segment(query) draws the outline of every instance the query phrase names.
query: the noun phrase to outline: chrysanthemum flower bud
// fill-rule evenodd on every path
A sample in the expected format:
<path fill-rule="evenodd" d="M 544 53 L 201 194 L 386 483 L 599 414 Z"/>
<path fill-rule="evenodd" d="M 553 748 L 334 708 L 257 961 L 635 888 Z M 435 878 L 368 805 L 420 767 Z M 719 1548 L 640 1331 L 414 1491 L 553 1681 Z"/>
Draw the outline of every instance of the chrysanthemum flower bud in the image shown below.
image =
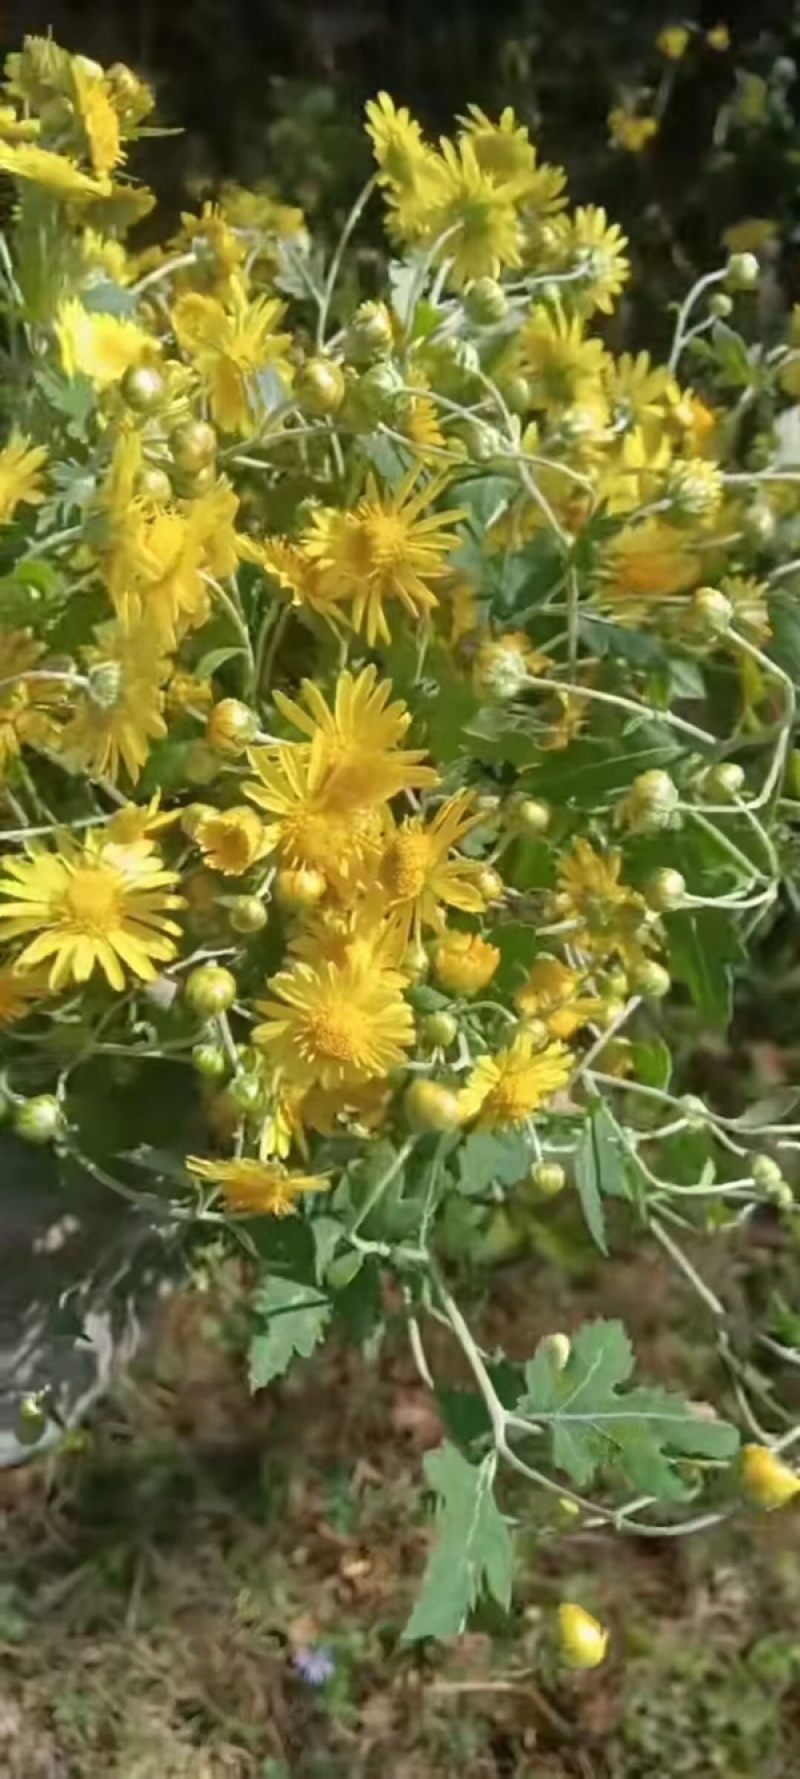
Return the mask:
<path fill-rule="evenodd" d="M 741 1475 L 743 1491 L 753 1504 L 767 1511 L 786 1506 L 800 1491 L 800 1480 L 781 1458 L 766 1447 L 753 1443 L 743 1447 L 741 1458 Z"/>
<path fill-rule="evenodd" d="M 509 308 L 508 299 L 501 285 L 493 278 L 486 276 L 475 281 L 468 287 L 464 299 L 464 309 L 470 321 L 479 326 L 488 326 L 495 325 L 505 319 Z"/>
<path fill-rule="evenodd" d="M 608 1632 L 597 1619 L 577 1603 L 563 1603 L 558 1610 L 559 1643 L 562 1655 L 567 1665 L 577 1670 L 590 1669 L 600 1666 L 605 1656 L 608 1643 Z"/>
<path fill-rule="evenodd" d="M 654 959 L 646 959 L 631 972 L 630 985 L 633 992 L 646 998 L 659 999 L 667 995 L 671 987 L 671 981 L 668 971 Z"/>
<path fill-rule="evenodd" d="M 702 634 L 713 637 L 726 633 L 730 628 L 733 616 L 733 605 L 723 592 L 711 586 L 698 588 L 690 600 L 689 614 L 692 627 Z"/>
<path fill-rule="evenodd" d="M 523 416 L 529 413 L 532 405 L 532 394 L 531 385 L 528 379 L 521 375 L 507 376 L 499 386 L 501 395 L 507 407 L 512 414 Z"/>
<path fill-rule="evenodd" d="M 173 488 L 169 478 L 165 471 L 156 465 L 145 465 L 138 474 L 136 480 L 136 491 L 143 499 L 151 501 L 160 506 L 166 505 L 173 499 Z"/>
<path fill-rule="evenodd" d="M 560 1164 L 549 1162 L 537 1162 L 532 1167 L 530 1173 L 531 1182 L 539 1196 L 543 1199 L 553 1198 L 562 1192 L 566 1184 L 567 1178 L 564 1168 Z"/>
<path fill-rule="evenodd" d="M 551 1360 L 555 1369 L 562 1372 L 568 1363 L 571 1355 L 571 1341 L 567 1334 L 559 1331 L 546 1336 L 540 1344 Z"/>
<path fill-rule="evenodd" d="M 207 964 L 192 970 L 186 980 L 184 990 L 185 998 L 193 1011 L 207 1018 L 226 1012 L 235 1002 L 237 991 L 237 983 L 232 973 L 223 967 Z"/>
<path fill-rule="evenodd" d="M 486 865 L 481 870 L 477 879 L 477 886 L 481 894 L 487 902 L 491 902 L 501 900 L 505 893 L 505 887 L 502 877 L 493 867 Z"/>
<path fill-rule="evenodd" d="M 745 770 L 736 762 L 722 762 L 697 775 L 696 787 L 702 796 L 710 802 L 719 801 L 723 802 L 734 801 L 741 792 L 745 783 Z"/>
<path fill-rule="evenodd" d="M 216 705 L 209 716 L 206 731 L 207 740 L 217 751 L 234 757 L 242 753 L 254 740 L 258 732 L 258 718 L 254 711 L 237 699 L 226 698 Z"/>
<path fill-rule="evenodd" d="M 234 930 L 245 937 L 262 931 L 268 920 L 267 909 L 262 899 L 254 895 L 243 895 L 232 900 L 228 907 L 229 922 Z"/>
<path fill-rule="evenodd" d="M 513 638 L 484 641 L 479 647 L 473 666 L 473 680 L 478 695 L 494 702 L 506 702 L 515 699 L 525 687 L 530 670 L 526 652 Z"/>
<path fill-rule="evenodd" d="M 130 366 L 123 376 L 121 384 L 121 392 L 126 405 L 137 413 L 151 413 L 160 406 L 164 398 L 166 387 L 163 375 L 156 365 L 141 364 Z"/>
<path fill-rule="evenodd" d="M 758 260 L 752 252 L 740 252 L 729 255 L 726 270 L 726 281 L 728 288 L 737 291 L 745 291 L 755 289 L 758 284 L 760 276 L 760 269 Z"/>
<path fill-rule="evenodd" d="M 645 897 L 649 907 L 658 913 L 674 911 L 682 906 L 686 898 L 687 888 L 685 879 L 682 873 L 675 868 L 665 867 L 655 872 L 646 883 L 644 890 Z"/>
<path fill-rule="evenodd" d="M 48 1423 L 48 1416 L 46 1406 L 46 1391 L 31 1391 L 24 1396 L 19 1406 L 17 1422 L 15 1431 L 18 1442 L 24 1446 L 36 1445 L 46 1430 Z"/>
<path fill-rule="evenodd" d="M 176 466 L 183 474 L 193 475 L 213 462 L 217 450 L 218 440 L 214 429 L 208 422 L 197 420 L 180 427 L 171 435 L 169 441 L 172 458 Z"/>
<path fill-rule="evenodd" d="M 478 462 L 488 462 L 507 453 L 508 447 L 498 428 L 482 420 L 471 418 L 457 424 L 454 428 L 456 435 L 463 443 L 470 458 Z"/>
<path fill-rule="evenodd" d="M 716 291 L 711 295 L 708 306 L 710 314 L 717 319 L 726 319 L 732 313 L 733 305 L 731 298 L 724 291 Z"/>
<path fill-rule="evenodd" d="M 364 301 L 356 310 L 346 334 L 346 353 L 351 362 L 358 364 L 368 363 L 372 358 L 384 355 L 390 351 L 393 343 L 393 330 L 390 312 L 383 302 Z"/>
<path fill-rule="evenodd" d="M 777 527 L 776 515 L 764 499 L 753 502 L 746 510 L 742 518 L 742 528 L 746 541 L 757 548 L 769 545 L 774 539 Z M 771 449 L 770 445 L 764 457 L 768 460 Z"/>
<path fill-rule="evenodd" d="M 197 1071 L 206 1079 L 210 1080 L 221 1079 L 228 1073 L 229 1065 L 225 1052 L 221 1045 L 210 1043 L 202 1043 L 195 1046 L 192 1051 L 192 1061 Z"/>
<path fill-rule="evenodd" d="M 373 422 L 391 422 L 395 417 L 399 406 L 405 401 L 403 379 L 398 367 L 387 360 L 382 360 L 366 368 L 359 378 L 354 392 L 359 410 Z"/>
<path fill-rule="evenodd" d="M 123 669 L 121 663 L 117 661 L 100 662 L 90 668 L 87 674 L 89 699 L 99 708 L 105 710 L 112 710 L 118 701 L 123 682 Z"/>
<path fill-rule="evenodd" d="M 28 1142 L 39 1145 L 44 1145 L 57 1139 L 65 1131 L 66 1123 L 63 1110 L 57 1098 L 51 1095 L 39 1095 L 25 1101 L 15 1108 L 13 1123 L 16 1134 Z"/>
<path fill-rule="evenodd" d="M 794 1195 L 791 1187 L 786 1180 L 778 1163 L 767 1154 L 758 1154 L 753 1159 L 751 1166 L 754 1183 L 766 1194 L 779 1209 L 787 1209 L 794 1205 Z"/>
<path fill-rule="evenodd" d="M 401 967 L 410 982 L 420 982 L 429 974 L 430 960 L 428 952 L 424 944 L 420 941 L 409 945 L 403 957 Z"/>
<path fill-rule="evenodd" d="M 308 360 L 302 367 L 295 379 L 292 392 L 295 399 L 307 412 L 317 417 L 327 417 L 337 412 L 344 398 L 346 385 L 343 371 L 337 362 L 329 358 L 318 356 Z"/>
<path fill-rule="evenodd" d="M 289 911 L 296 912 L 307 911 L 317 906 L 326 894 L 327 882 L 324 874 L 311 866 L 297 869 L 281 869 L 276 875 L 273 885 L 275 897 L 281 907 Z"/>
<path fill-rule="evenodd" d="M 691 1129 L 699 1130 L 705 1128 L 708 1123 L 708 1114 L 704 1101 L 695 1095 L 687 1094 L 682 1096 L 679 1102 L 679 1110 L 686 1119 Z"/>
<path fill-rule="evenodd" d="M 552 817 L 551 806 L 543 800 L 534 798 L 520 798 L 513 801 L 509 806 L 509 820 L 515 829 L 532 837 L 544 835 L 549 829 Z"/>
<path fill-rule="evenodd" d="M 405 1095 L 405 1113 L 410 1126 L 417 1131 L 435 1131 L 444 1132 L 457 1129 L 461 1123 L 461 1113 L 457 1094 L 451 1089 L 434 1081 L 419 1079 L 412 1082 Z"/>
<path fill-rule="evenodd" d="M 619 816 L 632 831 L 644 833 L 657 832 L 669 826 L 680 799 L 678 788 L 668 773 L 660 769 L 652 769 L 636 777 L 627 796 L 620 805 Z"/>
<path fill-rule="evenodd" d="M 445 1009 L 441 1009 L 426 1016 L 421 1023 L 421 1036 L 425 1044 L 432 1048 L 448 1048 L 456 1039 L 459 1028 L 457 1018 Z"/>
<path fill-rule="evenodd" d="M 447 991 L 455 994 L 472 995 L 484 989 L 492 979 L 500 962 L 500 951 L 479 935 L 456 931 L 445 934 L 436 946 L 433 957 L 434 968 L 437 979 Z"/>
<path fill-rule="evenodd" d="M 702 518 L 714 513 L 721 503 L 723 490 L 722 473 L 716 464 L 701 458 L 695 458 L 676 462 L 667 478 L 666 495 L 671 502 L 677 516 L 689 519 Z"/>

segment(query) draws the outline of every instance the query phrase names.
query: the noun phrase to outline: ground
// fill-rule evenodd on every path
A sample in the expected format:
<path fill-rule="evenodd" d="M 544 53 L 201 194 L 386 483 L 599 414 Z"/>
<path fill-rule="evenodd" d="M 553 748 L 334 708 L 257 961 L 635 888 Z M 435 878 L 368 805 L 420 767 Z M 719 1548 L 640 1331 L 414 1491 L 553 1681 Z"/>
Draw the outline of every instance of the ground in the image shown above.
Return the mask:
<path fill-rule="evenodd" d="M 767 1520 L 744 1517 L 712 1539 L 632 1544 L 587 1530 L 571 1532 L 557 1547 L 536 1537 L 526 1499 L 518 1503 L 523 1559 L 511 1623 L 484 1616 L 458 1644 L 406 1649 L 398 1641 L 424 1561 L 429 1509 L 421 1484 L 422 1456 L 441 1434 L 428 1398 L 400 1342 L 371 1357 L 334 1346 L 323 1363 L 301 1365 L 287 1383 L 253 1401 L 248 1395 L 238 1339 L 224 1302 L 199 1295 L 166 1306 L 157 1339 L 75 1451 L 0 1478 L 4 1580 L 0 1588 L 0 1772 L 9 1779 L 380 1779 L 673 1779 L 774 1779 L 800 1771 L 800 1527 L 792 1510 Z M 565 1326 L 598 1308 L 627 1317 L 648 1366 L 703 1388 L 688 1305 L 655 1258 L 641 1252 L 602 1270 L 568 1274 L 537 1256 L 498 1270 L 484 1317 L 522 1351 L 545 1326 Z M 578 1598 L 612 1627 L 612 1657 L 593 1675 L 570 1677 L 554 1666 L 546 1641 L 553 1605 L 562 1598 Z M 316 1687 L 301 1672 L 320 1649 L 335 1663 L 331 1677 Z"/>

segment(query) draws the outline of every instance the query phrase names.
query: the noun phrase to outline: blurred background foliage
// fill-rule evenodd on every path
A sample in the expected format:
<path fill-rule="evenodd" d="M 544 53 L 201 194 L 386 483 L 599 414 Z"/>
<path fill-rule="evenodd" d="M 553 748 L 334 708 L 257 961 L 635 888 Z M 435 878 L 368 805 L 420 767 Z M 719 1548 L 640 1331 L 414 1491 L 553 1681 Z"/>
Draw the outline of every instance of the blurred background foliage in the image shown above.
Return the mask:
<path fill-rule="evenodd" d="M 267 179 L 284 198 L 302 203 L 322 238 L 332 239 L 371 165 L 361 120 L 365 99 L 386 87 L 436 134 L 471 100 L 493 114 L 509 103 L 535 132 L 542 156 L 567 166 L 574 200 L 600 203 L 634 235 L 638 277 L 615 322 L 629 344 L 660 345 L 668 330 L 667 304 L 699 271 L 718 262 L 723 245 L 754 247 L 770 262 L 761 311 L 782 306 L 800 291 L 798 168 L 800 164 L 800 7 L 789 0 L 704 0 L 687 13 L 656 0 L 465 0 L 195 0 L 175 7 L 152 0 L 19 0 L 3 9 L 8 48 L 28 32 L 52 32 L 63 45 L 104 62 L 129 61 L 155 85 L 161 120 L 181 127 L 181 134 L 155 142 L 138 168 L 175 216 L 229 178 L 248 184 Z M 741 238 L 725 243 L 726 231 L 739 227 Z"/>

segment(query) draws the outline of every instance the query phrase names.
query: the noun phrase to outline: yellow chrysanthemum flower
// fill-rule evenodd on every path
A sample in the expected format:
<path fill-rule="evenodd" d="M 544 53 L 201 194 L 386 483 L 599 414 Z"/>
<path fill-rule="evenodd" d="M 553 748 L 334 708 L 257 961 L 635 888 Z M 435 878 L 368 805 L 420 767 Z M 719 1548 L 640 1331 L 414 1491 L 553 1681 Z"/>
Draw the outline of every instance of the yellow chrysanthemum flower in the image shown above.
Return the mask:
<path fill-rule="evenodd" d="M 450 282 L 457 287 L 486 276 L 495 278 L 505 269 L 517 268 L 522 262 L 523 232 L 519 207 L 525 196 L 527 175 L 497 176 L 483 169 L 471 138 L 464 136 L 457 145 L 444 138 L 436 162 L 435 186 L 427 200 L 425 238 L 432 244 L 440 240 L 436 263 L 448 262 Z"/>
<path fill-rule="evenodd" d="M 518 123 L 514 110 L 509 106 L 504 108 L 497 123 L 493 122 L 477 104 L 469 104 L 467 116 L 459 118 L 464 138 L 469 141 L 479 165 L 484 171 L 499 179 L 515 178 L 533 173 L 536 161 L 536 151 L 526 127 Z"/>
<path fill-rule="evenodd" d="M 321 872 L 325 879 L 343 888 L 360 883 L 370 868 L 374 871 L 380 848 L 380 816 L 374 808 L 358 808 L 328 794 L 325 784 L 319 785 L 309 756 L 304 749 L 287 745 L 274 748 L 254 748 L 248 758 L 258 777 L 244 784 L 245 795 L 273 818 L 267 830 L 268 849 L 277 851 L 281 864 L 293 869 L 309 868 Z"/>
<path fill-rule="evenodd" d="M 403 965 L 407 949 L 406 936 L 400 920 L 382 917 L 383 898 L 373 894 L 354 909 L 344 909 L 334 904 L 319 910 L 307 928 L 298 930 L 289 941 L 289 952 L 315 965 L 329 961 L 340 968 L 367 974 L 379 973 L 387 983 L 393 981 L 396 988 L 403 988 L 409 979 Z"/>
<path fill-rule="evenodd" d="M 356 676 L 346 670 L 337 679 L 332 710 L 314 681 L 302 681 L 302 697 L 307 709 L 278 690 L 274 700 L 282 715 L 308 738 L 310 749 L 310 780 L 320 786 L 325 783 L 329 797 L 344 805 L 365 806 L 388 801 L 405 789 L 431 788 L 439 778 L 434 768 L 423 764 L 426 750 L 403 750 L 398 746 L 411 725 L 411 717 L 403 700 L 390 701 L 393 688 L 390 680 L 379 681 L 376 667 L 369 666 Z"/>
<path fill-rule="evenodd" d="M 611 540 L 603 554 L 601 565 L 602 590 L 609 608 L 628 622 L 636 622 L 647 616 L 655 603 L 686 590 L 696 583 L 700 574 L 700 560 L 692 549 L 691 540 L 675 528 L 657 519 L 649 519 L 625 527 Z"/>
<path fill-rule="evenodd" d="M 72 297 L 60 306 L 55 326 L 64 370 L 69 378 L 84 374 L 101 390 L 119 381 L 127 370 L 153 355 L 153 338 L 134 322 L 112 315 L 87 311 L 78 299 Z"/>
<path fill-rule="evenodd" d="M 648 352 L 642 351 L 636 354 L 624 353 L 615 358 L 609 357 L 604 367 L 604 383 L 613 419 L 616 425 L 628 428 L 663 422 L 681 395 L 675 379 L 666 367 L 653 364 Z"/>
<path fill-rule="evenodd" d="M 569 225 L 569 241 L 572 257 L 582 269 L 585 280 L 579 287 L 579 301 L 584 312 L 600 311 L 605 314 L 611 314 L 616 299 L 630 278 L 630 262 L 626 255 L 627 239 L 617 224 L 610 224 L 603 208 L 591 205 L 577 207 Z"/>
<path fill-rule="evenodd" d="M 465 1121 L 476 1119 L 479 1128 L 495 1128 L 524 1123 L 564 1085 L 569 1077 L 573 1059 L 563 1043 L 553 1043 L 538 1048 L 529 1033 L 518 1034 L 510 1046 L 494 1055 L 481 1058 L 458 1096 L 462 1116 Z"/>
<path fill-rule="evenodd" d="M 514 366 L 529 379 L 532 406 L 555 413 L 591 397 L 604 373 L 607 363 L 607 354 L 601 340 L 586 337 L 583 321 L 579 316 L 541 306 L 533 309 L 531 316 L 520 331 L 513 348 Z"/>
<path fill-rule="evenodd" d="M 579 838 L 560 863 L 557 891 L 552 902 L 554 917 L 576 922 L 576 929 L 570 939 L 576 949 L 601 962 L 616 954 L 632 962 L 642 961 L 643 948 L 651 941 L 647 929 L 648 910 L 644 898 L 636 891 L 621 882 L 622 854 L 616 850 L 599 853 L 587 839 Z"/>
<path fill-rule="evenodd" d="M 588 1021 L 596 1018 L 603 1009 L 603 1003 L 599 997 L 583 994 L 584 979 L 581 974 L 555 958 L 543 956 L 533 963 L 525 980 L 514 995 L 514 1005 L 525 1018 L 543 1021 L 551 1037 L 568 1040 Z"/>
<path fill-rule="evenodd" d="M 15 434 L 0 452 L 0 524 L 6 524 L 12 520 L 19 505 L 38 505 L 44 500 L 44 494 L 41 487 L 41 471 L 47 459 L 47 451 L 45 446 L 33 446 L 27 435 Z"/>
<path fill-rule="evenodd" d="M 664 26 L 659 32 L 656 38 L 656 47 L 667 59 L 675 61 L 680 60 L 684 55 L 690 41 L 691 32 L 686 26 L 680 25 Z"/>
<path fill-rule="evenodd" d="M 382 1076 L 403 1063 L 415 1036 L 413 1013 L 398 990 L 395 975 L 367 974 L 349 965 L 341 967 L 326 961 L 314 966 L 301 960 L 290 970 L 281 972 L 268 983 L 276 999 L 255 1004 L 266 1021 L 253 1029 L 252 1041 L 268 1052 L 271 1062 L 289 1082 L 320 1086 L 325 1089 L 344 1089 Z"/>
<path fill-rule="evenodd" d="M 340 633 L 346 628 L 346 619 L 338 608 L 344 594 L 333 578 L 295 542 L 279 537 L 266 538 L 262 540 L 241 536 L 236 540 L 240 558 L 257 566 L 274 581 L 282 592 L 288 594 L 294 606 L 312 611 Z"/>
<path fill-rule="evenodd" d="M 17 1022 L 32 1010 L 33 1005 L 47 994 L 47 982 L 40 976 L 23 974 L 13 968 L 0 968 L 0 1028 L 9 1026 Z"/>
<path fill-rule="evenodd" d="M 0 171 L 19 179 L 34 182 L 55 195 L 70 199 L 93 198 L 104 195 L 107 186 L 83 172 L 71 158 L 31 143 L 11 143 L 0 140 Z"/>
<path fill-rule="evenodd" d="M 733 608 L 733 625 L 736 630 L 742 632 L 759 646 L 769 639 L 772 632 L 769 613 L 767 584 L 753 576 L 733 574 L 722 578 L 720 582 L 720 590 L 730 601 Z"/>
<path fill-rule="evenodd" d="M 72 66 L 76 106 L 87 141 L 89 156 L 96 175 L 109 175 L 124 157 L 121 143 L 120 120 L 111 97 L 110 81 L 102 72 L 94 72 L 83 58 L 73 58 Z"/>
<path fill-rule="evenodd" d="M 442 933 L 445 924 L 440 904 L 474 913 L 483 911 L 486 902 L 476 880 L 482 866 L 476 861 L 449 857 L 451 850 L 481 819 L 471 792 L 460 792 L 441 806 L 427 827 L 421 817 L 410 818 L 388 832 L 380 867 L 380 880 L 386 894 L 388 906 L 402 915 L 407 930 L 418 935 L 423 926 Z"/>
<path fill-rule="evenodd" d="M 174 957 L 180 928 L 171 915 L 183 902 L 174 892 L 178 874 L 165 868 L 152 842 L 144 840 L 124 847 L 93 833 L 81 844 L 65 835 L 60 852 L 34 852 L 29 856 L 5 859 L 0 877 L 0 896 L 8 898 L 0 908 L 0 937 L 7 942 L 23 938 L 29 941 L 15 961 L 17 969 L 31 970 L 50 960 L 49 986 L 57 991 L 72 981 L 83 984 L 99 968 L 112 988 L 120 992 L 125 988 L 126 970 L 142 981 L 154 980 L 160 966 Z"/>
<path fill-rule="evenodd" d="M 366 131 L 372 142 L 381 184 L 395 187 L 399 191 L 414 191 L 433 159 L 432 151 L 424 141 L 421 129 L 406 107 L 397 107 L 385 91 L 366 104 Z"/>
<path fill-rule="evenodd" d="M 224 810 L 204 810 L 192 821 L 191 834 L 203 853 L 206 865 L 226 876 L 240 876 L 247 872 L 267 851 L 267 837 L 264 825 L 254 811 L 245 805 Z"/>
<path fill-rule="evenodd" d="M 134 784 L 149 756 L 151 743 L 164 738 L 167 730 L 163 715 L 164 701 L 163 685 L 172 667 L 171 657 L 159 652 L 149 624 L 116 620 L 97 628 L 95 643 L 81 651 L 89 682 L 88 689 L 74 698 L 71 717 L 59 738 L 59 751 L 69 763 L 81 767 L 91 776 L 106 776 L 116 783 L 123 767 Z"/>
<path fill-rule="evenodd" d="M 252 1215 L 264 1214 L 282 1218 L 296 1214 L 303 1194 L 329 1190 L 330 1182 L 327 1176 L 293 1173 L 278 1163 L 246 1158 L 229 1160 L 208 1160 L 191 1156 L 187 1158 L 187 1167 L 197 1178 L 211 1184 L 220 1186 L 230 1209 Z"/>
<path fill-rule="evenodd" d="M 54 708 L 63 697 L 64 687 L 58 680 L 29 680 L 24 677 L 32 671 L 42 672 L 41 661 L 45 648 L 28 630 L 0 631 L 0 681 L 6 682 L 0 690 L 0 780 L 11 761 L 17 759 L 24 745 L 46 745 L 55 741 Z"/>
<path fill-rule="evenodd" d="M 196 291 L 181 296 L 173 306 L 172 321 L 179 344 L 194 362 L 209 391 L 212 417 L 224 432 L 245 433 L 253 430 L 265 406 L 257 388 L 256 373 L 272 367 L 289 382 L 291 378 L 291 335 L 277 331 L 286 311 L 284 302 L 264 295 L 250 300 L 241 279 L 231 278 L 227 305 Z"/>
<path fill-rule="evenodd" d="M 433 962 L 437 980 L 446 991 L 459 995 L 472 995 L 486 988 L 495 974 L 501 959 L 500 950 L 477 934 L 453 930 L 445 933 L 435 948 Z"/>
<path fill-rule="evenodd" d="M 429 584 L 446 574 L 445 559 L 456 546 L 457 538 L 451 527 L 465 516 L 459 508 L 436 513 L 429 510 L 443 489 L 443 477 L 417 487 L 421 470 L 415 465 L 390 493 L 381 494 L 371 476 L 365 494 L 352 511 L 323 507 L 313 514 L 310 527 L 301 540 L 306 555 L 318 564 L 340 597 L 350 605 L 350 618 L 356 631 L 364 630 L 369 647 L 391 640 L 386 607 L 398 602 L 416 622 L 437 606 L 437 599 Z"/>

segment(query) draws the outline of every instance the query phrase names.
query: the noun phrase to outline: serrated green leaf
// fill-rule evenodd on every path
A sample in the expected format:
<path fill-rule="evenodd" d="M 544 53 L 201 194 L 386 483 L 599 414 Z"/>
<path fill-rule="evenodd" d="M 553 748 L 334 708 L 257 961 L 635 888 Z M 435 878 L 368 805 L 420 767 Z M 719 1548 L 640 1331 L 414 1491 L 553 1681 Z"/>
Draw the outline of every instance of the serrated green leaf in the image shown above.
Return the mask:
<path fill-rule="evenodd" d="M 323 1336 L 331 1313 L 328 1299 L 307 1286 L 292 1280 L 274 1277 L 269 1279 L 257 1295 L 254 1306 L 255 1314 L 260 1326 L 251 1339 L 249 1351 L 249 1378 L 252 1391 L 263 1388 L 276 1378 L 284 1376 L 294 1356 L 309 1357 Z"/>
<path fill-rule="evenodd" d="M 522 1179 L 531 1167 L 531 1150 L 524 1136 L 515 1132 L 496 1134 L 489 1132 L 473 1132 L 458 1149 L 458 1190 L 467 1197 L 476 1196 L 495 1184 L 512 1186 Z"/>
<path fill-rule="evenodd" d="M 646 733 L 643 724 L 633 734 L 580 741 L 556 755 L 539 755 L 525 784 L 533 796 L 540 796 L 560 806 L 573 805 L 577 808 L 591 808 L 609 796 L 628 788 L 639 774 L 655 768 L 668 767 L 681 750 L 666 732 L 653 734 L 654 725 L 649 725 Z"/>
<path fill-rule="evenodd" d="M 573 1338 L 569 1361 L 561 1371 L 550 1348 L 543 1342 L 526 1370 L 526 1393 L 518 1408 L 550 1434 L 553 1462 L 582 1487 L 590 1485 L 599 1469 L 619 1468 L 630 1485 L 659 1499 L 680 1499 L 687 1490 L 674 1461 L 683 1456 L 723 1461 L 734 1457 L 739 1437 L 733 1426 L 698 1414 L 686 1399 L 657 1387 L 635 1387 L 623 1391 L 634 1369 L 634 1354 L 622 1322 L 601 1320 L 581 1326 Z"/>
<path fill-rule="evenodd" d="M 496 1506 L 493 1493 L 495 1458 L 491 1454 L 478 1467 L 467 1462 L 456 1448 L 448 1444 L 428 1454 L 424 1462 L 427 1481 L 438 1497 L 437 1540 L 426 1567 L 421 1594 L 402 1636 L 405 1643 L 428 1637 L 450 1637 L 464 1630 L 468 1614 L 486 1592 L 506 1611 L 510 1605 L 513 1570 L 513 1543 L 509 1528 Z"/>

